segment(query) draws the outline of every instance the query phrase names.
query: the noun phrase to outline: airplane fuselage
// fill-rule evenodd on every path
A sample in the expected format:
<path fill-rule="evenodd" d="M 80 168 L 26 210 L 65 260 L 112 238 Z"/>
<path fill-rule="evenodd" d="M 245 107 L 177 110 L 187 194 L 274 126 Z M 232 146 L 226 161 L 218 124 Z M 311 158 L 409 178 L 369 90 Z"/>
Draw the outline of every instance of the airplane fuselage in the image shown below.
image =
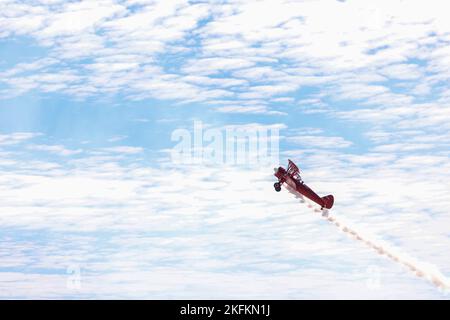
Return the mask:
<path fill-rule="evenodd" d="M 322 198 L 313 191 L 312 189 L 302 182 L 298 180 L 293 178 L 283 167 L 279 167 L 274 174 L 278 179 L 280 184 L 286 183 L 290 187 L 297 192 L 321 206 L 321 208 L 325 208 L 330 209 L 333 205 L 334 200 L 333 196 L 327 196 Z"/>

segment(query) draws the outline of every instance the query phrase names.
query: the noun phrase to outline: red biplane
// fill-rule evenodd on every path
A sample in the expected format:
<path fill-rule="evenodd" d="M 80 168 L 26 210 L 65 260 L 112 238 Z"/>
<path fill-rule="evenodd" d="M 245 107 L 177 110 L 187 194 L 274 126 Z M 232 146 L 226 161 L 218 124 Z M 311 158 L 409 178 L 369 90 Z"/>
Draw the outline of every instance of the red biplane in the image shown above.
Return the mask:
<path fill-rule="evenodd" d="M 275 190 L 278 192 L 281 190 L 281 186 L 284 182 L 292 189 L 311 200 L 320 205 L 322 209 L 331 209 L 334 203 L 334 199 L 333 195 L 328 195 L 324 197 L 320 197 L 302 181 L 298 167 L 290 160 L 288 160 L 288 166 L 287 170 L 282 167 L 275 168 L 275 176 L 279 179 L 274 185 Z"/>

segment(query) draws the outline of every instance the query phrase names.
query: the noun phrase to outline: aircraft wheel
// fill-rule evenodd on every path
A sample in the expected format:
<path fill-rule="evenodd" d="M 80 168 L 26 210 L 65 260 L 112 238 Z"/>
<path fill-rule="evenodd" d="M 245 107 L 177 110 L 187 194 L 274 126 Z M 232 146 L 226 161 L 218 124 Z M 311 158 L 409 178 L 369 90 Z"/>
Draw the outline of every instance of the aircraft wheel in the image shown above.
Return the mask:
<path fill-rule="evenodd" d="M 280 192 L 281 190 L 281 184 L 278 182 L 274 183 L 274 185 L 275 191 Z"/>

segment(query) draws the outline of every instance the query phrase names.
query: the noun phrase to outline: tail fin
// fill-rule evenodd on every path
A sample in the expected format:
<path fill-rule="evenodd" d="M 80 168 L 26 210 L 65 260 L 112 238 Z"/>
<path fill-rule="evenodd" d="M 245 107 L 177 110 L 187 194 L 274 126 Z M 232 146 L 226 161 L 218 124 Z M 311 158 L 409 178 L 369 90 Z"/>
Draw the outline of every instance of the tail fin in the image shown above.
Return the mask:
<path fill-rule="evenodd" d="M 320 198 L 322 199 L 324 203 L 324 207 L 328 209 L 331 209 L 334 203 L 334 199 L 333 195 L 327 195 L 327 196 Z"/>

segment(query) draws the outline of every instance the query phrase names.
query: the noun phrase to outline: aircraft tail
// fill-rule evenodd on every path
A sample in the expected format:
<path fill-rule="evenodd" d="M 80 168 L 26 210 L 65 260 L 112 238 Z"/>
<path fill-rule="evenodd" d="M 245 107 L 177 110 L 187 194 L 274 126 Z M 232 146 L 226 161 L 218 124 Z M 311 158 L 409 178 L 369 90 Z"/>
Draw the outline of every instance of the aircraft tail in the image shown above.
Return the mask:
<path fill-rule="evenodd" d="M 324 204 L 324 208 L 329 209 L 331 209 L 334 203 L 334 199 L 333 195 L 329 195 L 325 196 L 321 198 Z"/>

